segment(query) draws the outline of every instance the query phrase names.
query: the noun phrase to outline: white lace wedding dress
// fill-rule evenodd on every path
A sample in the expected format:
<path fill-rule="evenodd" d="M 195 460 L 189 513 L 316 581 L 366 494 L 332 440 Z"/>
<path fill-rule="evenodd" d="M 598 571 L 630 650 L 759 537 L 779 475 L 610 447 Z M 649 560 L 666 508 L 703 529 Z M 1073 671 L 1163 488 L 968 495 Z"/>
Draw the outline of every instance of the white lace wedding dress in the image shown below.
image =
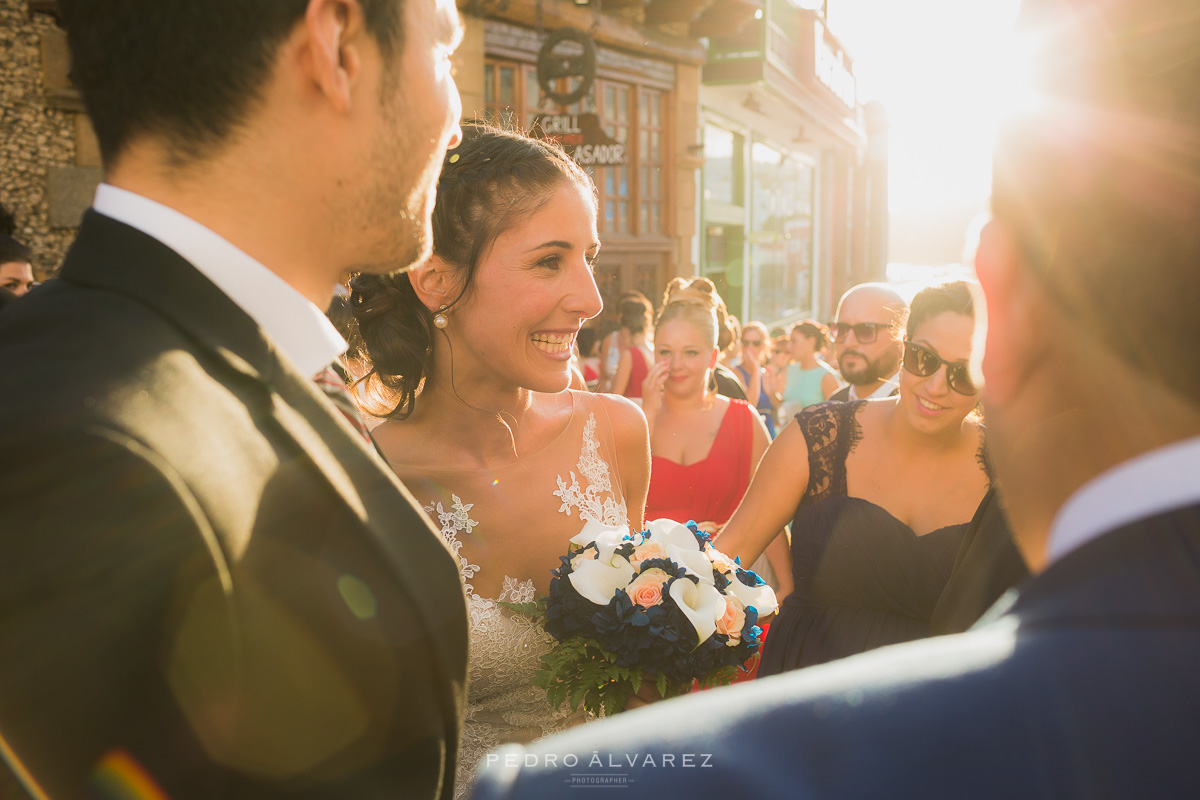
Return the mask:
<path fill-rule="evenodd" d="M 459 558 L 468 603 L 470 647 L 467 708 L 455 790 L 455 800 L 468 795 L 475 766 L 489 750 L 509 742 L 525 743 L 586 720 L 585 714 L 551 709 L 543 690 L 533 685 L 532 678 L 553 640 L 539 624 L 502 606 L 500 602 L 523 603 L 535 600 L 534 582 L 504 576 L 502 592 L 494 599 L 477 595 L 471 581 L 484 567 L 471 563 L 461 553 L 461 536 L 471 535 L 479 524 L 472 516 L 474 504 L 452 492 L 449 503 L 433 502 L 424 507 Z M 566 552 L 568 540 L 589 519 L 611 525 L 627 525 L 627 508 L 602 452 L 594 411 L 589 411 L 582 429 L 582 444 L 575 470 L 555 474 L 557 489 L 546 492 L 547 503 L 559 502 L 558 514 L 573 518 L 578 524 L 564 522 L 562 553 Z M 577 403 L 565 436 L 578 431 L 579 408 Z M 541 452 L 529 458 L 554 457 L 554 453 Z M 514 524 L 527 523 L 527 519 L 513 520 Z M 488 532 L 481 528 L 478 533 L 486 537 Z M 547 564 L 548 571 L 558 564 Z"/>

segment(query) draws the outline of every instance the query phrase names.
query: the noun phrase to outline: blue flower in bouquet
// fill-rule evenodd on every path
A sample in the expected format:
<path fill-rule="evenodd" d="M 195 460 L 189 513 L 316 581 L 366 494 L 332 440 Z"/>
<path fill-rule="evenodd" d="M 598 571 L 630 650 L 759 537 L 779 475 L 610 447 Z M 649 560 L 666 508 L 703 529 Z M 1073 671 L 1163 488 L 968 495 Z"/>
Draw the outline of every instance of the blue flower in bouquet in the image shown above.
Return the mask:
<path fill-rule="evenodd" d="M 745 585 L 751 587 L 760 587 L 766 585 L 762 578 L 752 571 L 739 567 L 735 572 L 737 578 Z"/>
<path fill-rule="evenodd" d="M 760 637 L 763 630 L 757 625 L 758 615 L 757 611 L 753 606 L 746 610 L 745 620 L 741 632 L 741 640 L 749 646 L 758 647 L 761 643 Z"/>

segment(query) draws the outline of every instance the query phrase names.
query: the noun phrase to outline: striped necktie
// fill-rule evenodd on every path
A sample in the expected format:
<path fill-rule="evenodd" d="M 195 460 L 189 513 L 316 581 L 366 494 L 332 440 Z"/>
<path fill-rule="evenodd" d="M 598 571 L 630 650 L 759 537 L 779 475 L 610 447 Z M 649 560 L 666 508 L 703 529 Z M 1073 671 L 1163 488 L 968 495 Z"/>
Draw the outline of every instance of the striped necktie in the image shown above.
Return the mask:
<path fill-rule="evenodd" d="M 369 431 L 351 395 L 341 377 L 330 365 L 325 368 L 314 377 L 314 381 L 373 450 L 374 444 Z"/>

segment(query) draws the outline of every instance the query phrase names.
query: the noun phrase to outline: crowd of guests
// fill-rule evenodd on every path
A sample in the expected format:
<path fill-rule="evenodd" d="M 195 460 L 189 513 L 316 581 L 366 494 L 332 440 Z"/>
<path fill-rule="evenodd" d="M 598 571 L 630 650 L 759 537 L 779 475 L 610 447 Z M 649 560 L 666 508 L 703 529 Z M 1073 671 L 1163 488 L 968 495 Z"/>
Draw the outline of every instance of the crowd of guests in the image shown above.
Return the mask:
<path fill-rule="evenodd" d="M 465 797 L 477 762 L 500 744 L 525 743 L 588 720 L 584 715 L 551 708 L 532 681 L 550 641 L 541 627 L 506 607 L 546 593 L 551 569 L 583 519 L 638 528 L 648 519 L 694 520 L 726 552 L 763 574 L 783 601 L 778 620 L 763 620 L 765 650 L 741 681 L 772 675 L 927 636 L 972 521 L 990 485 L 975 379 L 975 294 L 962 282 L 926 288 L 909 305 L 887 285 L 866 283 L 846 291 L 830 327 L 808 319 L 790 325 L 774 339 L 762 321 L 739 324 L 707 278 L 673 279 L 657 303 L 634 291 L 620 296 L 616 327 L 602 336 L 580 323 L 596 319 L 603 308 L 590 265 L 599 246 L 591 179 L 558 149 L 514 131 L 468 125 L 437 181 L 430 255 L 405 273 L 357 275 L 334 300 L 328 316 L 351 346 L 322 388 L 353 388 L 340 408 L 412 494 L 457 558 L 471 633 L 467 704 L 455 785 Z M 1026 572 L 998 509 L 989 516 L 991 551 L 972 570 L 970 599 L 951 604 L 963 629 Z M 631 705 L 655 701 L 649 687 Z"/>
<path fill-rule="evenodd" d="M 615 330 L 579 337 L 603 309 L 592 267 L 601 246 L 592 178 L 554 144 L 485 125 L 464 125 L 448 56 L 463 33 L 453 2 L 408 0 L 391 16 L 375 4 L 212 0 L 189 7 L 130 1 L 119 8 L 60 0 L 77 82 L 98 136 L 106 174 L 58 278 L 30 292 L 27 250 L 4 249 L 1 273 L 20 297 L 0 311 L 0 462 L 8 465 L 0 496 L 0 772 L 32 797 L 76 797 L 134 786 L 158 797 L 551 797 L 583 778 L 624 777 L 621 791 L 641 797 L 989 797 L 1196 796 L 1200 708 L 1192 668 L 1200 654 L 1200 370 L 1195 353 L 1200 163 L 1200 20 L 1186 3 L 1116 0 L 1090 9 L 1056 0 L 1028 0 L 1027 22 L 1044 31 L 1045 89 L 1065 102 L 1028 109 L 998 140 L 992 222 L 983 234 L 976 266 L 986 301 L 965 281 L 925 288 L 908 303 L 887 285 L 861 284 L 844 293 L 830 327 L 803 320 L 776 337 L 759 321 L 739 325 L 707 279 L 672 280 L 661 298 L 622 296 Z M 549 636 L 517 608 L 543 594 L 569 540 L 587 523 L 637 528 L 654 515 L 693 519 L 744 564 L 765 556 L 783 600 L 754 680 L 602 720 L 551 708 L 534 682 Z M 320 310 L 350 272 L 341 314 L 351 348 Z M 647 680 L 634 706 L 659 702 Z"/>
<path fill-rule="evenodd" d="M 642 406 L 650 433 L 651 470 L 645 517 L 694 521 L 719 539 L 719 546 L 763 572 L 784 601 L 778 623 L 769 626 L 761 675 L 770 675 L 937 633 L 966 629 L 1005 591 L 1029 574 L 992 499 L 977 385 L 976 288 L 960 281 L 919 291 L 910 305 L 888 285 L 864 283 L 845 292 L 831 327 L 806 319 L 772 341 L 761 322 L 740 326 L 740 346 L 721 351 L 718 339 L 738 326 L 708 279 L 672 280 L 654 317 L 651 303 L 636 291 L 622 297 L 622 327 L 607 338 L 610 343 L 637 341 L 611 358 L 618 365 L 634 348 L 654 354 L 642 386 L 630 395 Z M 958 554 L 986 520 L 988 555 L 952 585 L 969 597 L 946 593 Z M 722 395 L 715 372 L 724 357 L 734 365 L 735 389 L 770 394 L 776 403 L 768 410 Z"/>

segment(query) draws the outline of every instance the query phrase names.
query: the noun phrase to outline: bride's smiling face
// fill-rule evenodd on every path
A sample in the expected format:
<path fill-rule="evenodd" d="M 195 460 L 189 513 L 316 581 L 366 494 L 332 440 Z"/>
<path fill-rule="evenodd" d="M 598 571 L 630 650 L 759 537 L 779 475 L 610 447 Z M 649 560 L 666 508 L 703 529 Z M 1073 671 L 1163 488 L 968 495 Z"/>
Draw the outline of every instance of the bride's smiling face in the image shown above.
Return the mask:
<path fill-rule="evenodd" d="M 456 376 L 466 357 L 471 360 L 469 371 L 478 378 L 492 377 L 500 383 L 542 392 L 560 392 L 569 386 L 571 375 L 570 365 L 575 337 L 584 322 L 600 313 L 603 306 L 591 267 L 599 248 L 594 200 L 582 187 L 566 180 L 551 189 L 538 209 L 499 234 L 481 260 L 467 297 L 451 314 L 447 334 L 453 332 Z"/>

